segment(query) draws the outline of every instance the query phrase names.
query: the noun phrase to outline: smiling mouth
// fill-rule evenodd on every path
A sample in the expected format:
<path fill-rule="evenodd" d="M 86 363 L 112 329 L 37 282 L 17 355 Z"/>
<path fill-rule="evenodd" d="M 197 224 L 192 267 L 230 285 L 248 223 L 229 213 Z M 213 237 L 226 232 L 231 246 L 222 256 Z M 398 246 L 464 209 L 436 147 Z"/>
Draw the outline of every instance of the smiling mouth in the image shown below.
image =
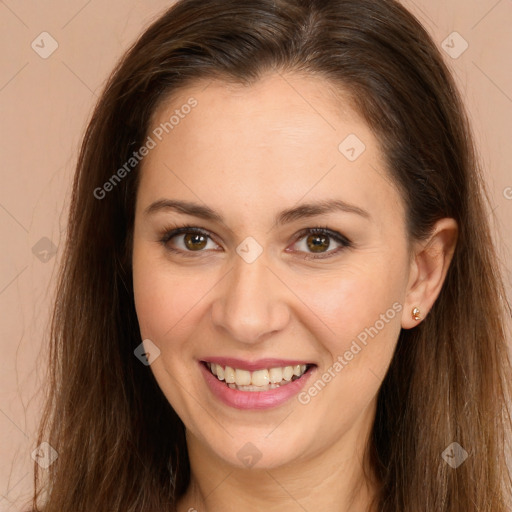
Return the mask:
<path fill-rule="evenodd" d="M 232 389 L 242 391 L 266 391 L 284 386 L 300 378 L 312 368 L 316 365 L 310 364 L 305 364 L 292 366 L 276 367 L 251 371 L 224 366 L 218 364 L 203 361 L 202 362 L 217 379 L 224 382 L 226 386 Z"/>

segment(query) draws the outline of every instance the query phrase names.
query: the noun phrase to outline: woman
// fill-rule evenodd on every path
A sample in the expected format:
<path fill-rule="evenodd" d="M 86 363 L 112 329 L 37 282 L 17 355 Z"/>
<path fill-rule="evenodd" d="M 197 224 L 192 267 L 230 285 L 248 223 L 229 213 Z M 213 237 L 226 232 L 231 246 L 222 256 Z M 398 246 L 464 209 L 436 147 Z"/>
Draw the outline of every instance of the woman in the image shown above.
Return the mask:
<path fill-rule="evenodd" d="M 52 326 L 50 394 L 38 437 L 58 453 L 43 482 L 36 471 L 33 509 L 46 511 L 279 510 L 386 511 L 506 511 L 511 487 L 505 450 L 511 377 L 506 341 L 507 303 L 488 226 L 485 193 L 462 101 L 434 43 L 413 16 L 393 0 L 226 0 L 181 0 L 150 27 L 124 57 L 109 80 L 86 132 L 75 177 L 67 243 Z"/>

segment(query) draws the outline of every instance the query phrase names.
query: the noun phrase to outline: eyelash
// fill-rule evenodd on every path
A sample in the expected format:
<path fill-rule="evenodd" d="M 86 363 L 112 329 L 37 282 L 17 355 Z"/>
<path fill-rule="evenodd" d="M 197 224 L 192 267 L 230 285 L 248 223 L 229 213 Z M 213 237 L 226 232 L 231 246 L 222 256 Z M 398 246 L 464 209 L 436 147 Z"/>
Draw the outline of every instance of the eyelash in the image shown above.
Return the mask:
<path fill-rule="evenodd" d="M 325 235 L 332 239 L 342 246 L 325 253 L 319 256 L 315 256 L 310 253 L 302 258 L 306 260 L 316 260 L 329 258 L 343 250 L 352 247 L 352 242 L 344 236 L 337 232 L 332 230 L 327 227 L 316 227 L 302 230 L 298 233 L 294 245 L 308 235 Z M 197 257 L 199 253 L 204 252 L 204 250 L 194 251 L 185 251 L 173 248 L 167 245 L 170 240 L 178 235 L 191 233 L 205 236 L 217 243 L 211 237 L 209 232 L 195 226 L 186 224 L 178 227 L 167 227 L 163 229 L 160 235 L 159 242 L 168 250 L 172 252 L 177 253 L 186 257 Z"/>

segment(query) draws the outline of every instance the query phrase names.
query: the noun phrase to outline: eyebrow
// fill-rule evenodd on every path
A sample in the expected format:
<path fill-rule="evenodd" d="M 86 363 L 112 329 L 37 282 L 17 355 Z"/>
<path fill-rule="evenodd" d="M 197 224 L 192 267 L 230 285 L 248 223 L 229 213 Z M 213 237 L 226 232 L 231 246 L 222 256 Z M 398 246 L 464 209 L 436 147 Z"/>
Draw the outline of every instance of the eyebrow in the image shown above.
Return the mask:
<path fill-rule="evenodd" d="M 339 211 L 358 215 L 368 220 L 371 220 L 371 216 L 366 210 L 341 200 L 326 200 L 314 202 L 306 203 L 284 210 L 277 215 L 274 220 L 274 226 L 278 226 L 286 224 L 302 219 Z M 221 223 L 225 223 L 224 218 L 219 213 L 207 206 L 188 201 L 164 199 L 160 199 L 149 205 L 144 211 L 145 216 L 154 214 L 161 211 L 172 211 L 197 217 L 203 219 Z"/>

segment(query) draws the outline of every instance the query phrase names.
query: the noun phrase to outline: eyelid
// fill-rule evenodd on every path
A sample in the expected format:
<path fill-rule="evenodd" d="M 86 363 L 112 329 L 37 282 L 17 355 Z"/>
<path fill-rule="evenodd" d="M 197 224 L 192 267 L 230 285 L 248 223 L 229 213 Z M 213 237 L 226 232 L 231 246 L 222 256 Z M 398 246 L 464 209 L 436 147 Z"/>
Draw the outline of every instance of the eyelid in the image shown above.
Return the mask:
<path fill-rule="evenodd" d="M 211 236 L 212 233 L 209 231 L 199 227 L 190 225 L 185 225 L 181 226 L 171 227 L 164 228 L 161 232 L 161 241 L 168 241 L 172 238 L 181 234 L 188 233 L 192 233 L 201 234 L 210 238 L 213 240 Z"/>
<path fill-rule="evenodd" d="M 309 228 L 305 228 L 299 231 L 296 235 L 296 241 L 301 240 L 304 236 L 312 234 L 325 234 L 332 238 L 336 240 L 340 243 L 347 244 L 347 245 L 353 243 L 349 239 L 340 233 L 331 229 L 327 227 L 322 227 L 318 226 L 318 227 Z"/>

